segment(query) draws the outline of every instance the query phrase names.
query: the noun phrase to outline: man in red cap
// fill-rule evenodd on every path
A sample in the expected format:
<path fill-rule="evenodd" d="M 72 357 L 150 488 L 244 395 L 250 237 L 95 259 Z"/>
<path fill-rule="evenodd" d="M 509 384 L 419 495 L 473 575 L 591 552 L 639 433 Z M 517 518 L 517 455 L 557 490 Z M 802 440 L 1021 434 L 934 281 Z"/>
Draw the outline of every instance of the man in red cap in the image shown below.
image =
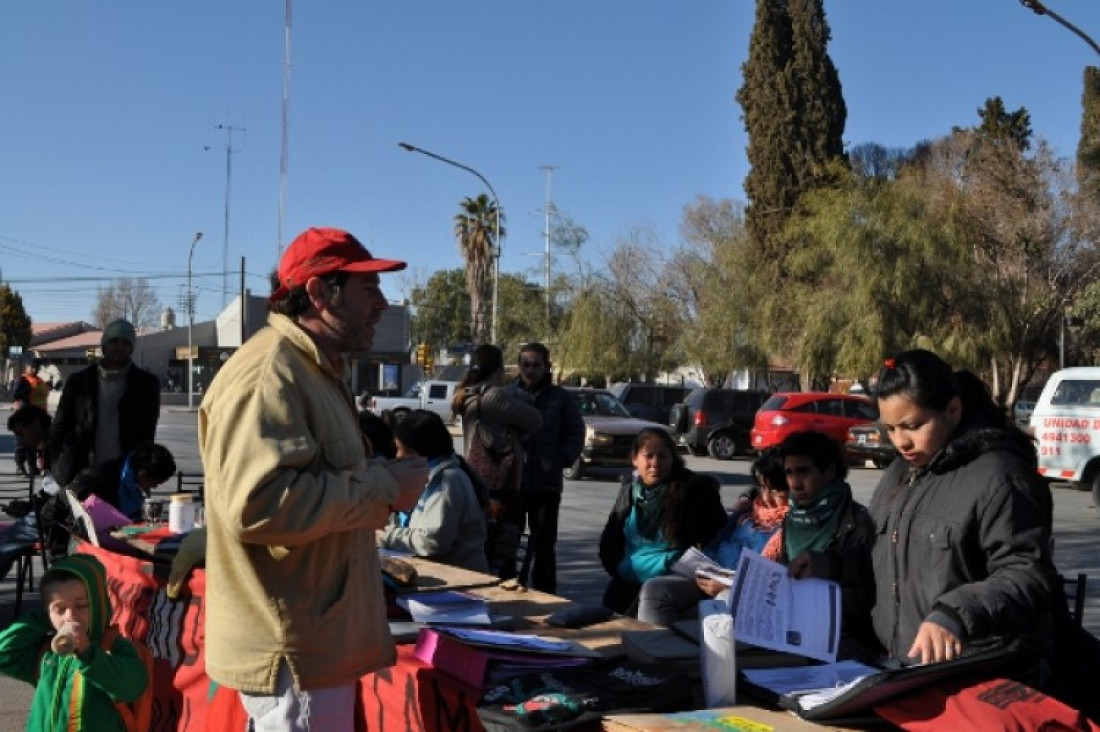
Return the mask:
<path fill-rule="evenodd" d="M 311 228 L 286 249 L 278 268 L 267 326 L 246 342 L 221 369 L 208 391 L 199 411 L 199 443 L 205 474 L 207 548 L 206 668 L 213 681 L 239 691 L 253 730 L 352 730 L 358 677 L 395 662 L 395 650 L 388 628 L 375 535 L 392 510 L 412 510 L 429 473 L 423 458 L 393 462 L 368 461 L 358 429 L 354 400 L 345 380 L 345 353 L 368 351 L 387 299 L 379 288 L 379 273 L 404 269 L 404 261 L 376 259 L 348 232 L 329 228 Z"/>

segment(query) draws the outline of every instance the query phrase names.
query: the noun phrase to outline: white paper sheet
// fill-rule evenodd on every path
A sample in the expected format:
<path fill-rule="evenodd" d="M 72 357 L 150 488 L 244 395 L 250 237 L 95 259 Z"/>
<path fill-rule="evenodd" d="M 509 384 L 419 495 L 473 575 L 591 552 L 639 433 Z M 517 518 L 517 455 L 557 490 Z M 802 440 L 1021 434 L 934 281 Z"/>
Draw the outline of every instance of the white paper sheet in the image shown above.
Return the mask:
<path fill-rule="evenodd" d="M 409 612 L 414 621 L 423 623 L 467 625 L 491 625 L 487 601 L 483 598 L 455 591 L 438 591 L 440 592 L 420 593 L 398 596 L 397 604 Z"/>
<path fill-rule="evenodd" d="M 694 578 L 699 570 L 706 570 L 722 572 L 726 570 L 697 548 L 689 547 L 670 568 L 672 572 L 688 578 Z"/>
<path fill-rule="evenodd" d="M 841 594 L 839 585 L 835 582 L 813 579 L 795 580 L 787 576 L 787 567 L 767 559 L 745 548 L 738 563 L 737 575 L 731 591 L 731 604 L 735 620 L 734 634 L 738 641 L 829 662 L 835 662 L 840 638 Z"/>

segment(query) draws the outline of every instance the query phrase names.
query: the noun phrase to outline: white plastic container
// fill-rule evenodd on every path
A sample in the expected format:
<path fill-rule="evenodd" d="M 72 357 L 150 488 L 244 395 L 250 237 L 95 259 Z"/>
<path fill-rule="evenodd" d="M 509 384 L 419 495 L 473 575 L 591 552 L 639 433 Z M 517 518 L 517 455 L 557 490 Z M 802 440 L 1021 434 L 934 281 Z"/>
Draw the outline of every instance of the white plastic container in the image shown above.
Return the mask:
<path fill-rule="evenodd" d="M 169 511 L 168 528 L 171 533 L 186 533 L 195 528 L 195 508 L 191 494 L 176 494 L 171 497 Z"/>

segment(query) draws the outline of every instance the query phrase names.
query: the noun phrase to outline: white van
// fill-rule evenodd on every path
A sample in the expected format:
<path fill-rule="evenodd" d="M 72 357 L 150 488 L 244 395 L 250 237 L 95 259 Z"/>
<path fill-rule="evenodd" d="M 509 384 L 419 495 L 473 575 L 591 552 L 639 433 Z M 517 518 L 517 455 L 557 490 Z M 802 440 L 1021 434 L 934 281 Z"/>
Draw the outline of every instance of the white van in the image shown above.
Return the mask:
<path fill-rule="evenodd" d="M 1051 376 L 1036 403 L 1031 417 L 1030 426 L 1037 443 L 1039 473 L 1045 478 L 1055 481 L 1067 481 L 1077 483 L 1079 488 L 1092 491 L 1094 503 L 1100 507 L 1100 367 L 1075 367 L 1057 371 Z"/>

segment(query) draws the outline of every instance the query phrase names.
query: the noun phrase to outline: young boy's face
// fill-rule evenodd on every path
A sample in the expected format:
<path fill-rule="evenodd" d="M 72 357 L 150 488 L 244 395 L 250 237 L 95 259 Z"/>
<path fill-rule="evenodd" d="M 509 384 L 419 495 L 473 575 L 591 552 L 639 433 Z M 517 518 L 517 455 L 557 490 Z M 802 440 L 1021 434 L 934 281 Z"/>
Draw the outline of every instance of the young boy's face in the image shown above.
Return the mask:
<path fill-rule="evenodd" d="M 71 622 L 78 623 L 86 632 L 90 630 L 89 625 L 91 614 L 86 589 L 82 581 L 74 579 L 53 584 L 49 591 L 49 595 L 43 598 L 47 608 L 51 622 L 55 629 L 59 629 L 64 623 Z"/>

